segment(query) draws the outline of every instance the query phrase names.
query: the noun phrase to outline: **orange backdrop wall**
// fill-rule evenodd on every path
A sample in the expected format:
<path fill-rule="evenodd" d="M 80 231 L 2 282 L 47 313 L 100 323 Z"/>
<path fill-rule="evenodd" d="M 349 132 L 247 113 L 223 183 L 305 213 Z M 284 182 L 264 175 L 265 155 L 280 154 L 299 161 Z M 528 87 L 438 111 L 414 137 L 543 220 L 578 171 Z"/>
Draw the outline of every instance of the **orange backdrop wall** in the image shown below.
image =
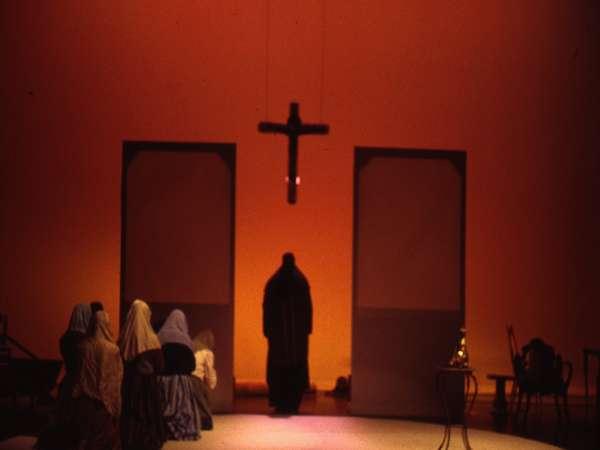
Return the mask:
<path fill-rule="evenodd" d="M 260 331 L 262 288 L 285 250 L 292 250 L 311 283 L 315 312 L 310 361 L 312 379 L 322 388 L 329 388 L 337 376 L 349 373 L 351 349 L 352 185 L 354 146 L 464 149 L 468 155 L 467 216 L 467 329 L 472 361 L 480 373 L 510 370 L 504 325 L 513 322 L 520 342 L 537 335 L 546 338 L 575 363 L 575 391 L 581 387 L 581 347 L 600 346 L 598 327 L 600 287 L 595 268 L 600 245 L 598 195 L 600 191 L 599 10 L 596 2 L 499 1 L 425 2 L 312 0 L 216 1 L 1 2 L 0 11 L 3 61 L 0 141 L 1 251 L 0 310 L 10 315 L 9 333 L 41 356 L 57 357 L 59 339 L 74 303 L 100 298 L 116 324 L 119 298 L 121 149 L 123 140 L 163 140 L 237 143 L 235 302 L 235 376 L 241 380 L 264 380 L 266 345 Z M 332 130 L 327 137 L 301 137 L 299 164 L 301 183 L 296 207 L 285 203 L 286 140 L 256 132 L 260 120 L 284 121 L 291 101 L 299 101 L 301 118 L 308 122 L 327 122 Z"/>

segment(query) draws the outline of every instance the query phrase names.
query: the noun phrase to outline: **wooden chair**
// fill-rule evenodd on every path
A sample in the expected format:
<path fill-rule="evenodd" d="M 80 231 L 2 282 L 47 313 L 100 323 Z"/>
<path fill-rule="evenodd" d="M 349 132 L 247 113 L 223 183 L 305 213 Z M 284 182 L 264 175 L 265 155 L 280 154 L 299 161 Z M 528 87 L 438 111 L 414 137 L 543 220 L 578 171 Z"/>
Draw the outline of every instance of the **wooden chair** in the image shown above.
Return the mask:
<path fill-rule="evenodd" d="M 517 346 L 513 327 L 508 325 L 507 330 L 510 351 L 515 380 L 511 397 L 511 406 L 516 394 L 517 398 L 516 409 L 513 416 L 515 424 L 519 425 L 519 414 L 523 414 L 522 423 L 525 427 L 532 397 L 541 404 L 544 395 L 550 395 L 554 397 L 557 415 L 558 423 L 562 423 L 563 412 L 568 424 L 569 420 L 568 405 L 568 390 L 572 376 L 573 368 L 571 362 L 565 360 L 540 338 L 534 338 L 519 351 Z M 524 411 L 521 410 L 523 396 L 527 397 Z M 562 411 L 561 409 L 560 400 L 562 400 Z"/>

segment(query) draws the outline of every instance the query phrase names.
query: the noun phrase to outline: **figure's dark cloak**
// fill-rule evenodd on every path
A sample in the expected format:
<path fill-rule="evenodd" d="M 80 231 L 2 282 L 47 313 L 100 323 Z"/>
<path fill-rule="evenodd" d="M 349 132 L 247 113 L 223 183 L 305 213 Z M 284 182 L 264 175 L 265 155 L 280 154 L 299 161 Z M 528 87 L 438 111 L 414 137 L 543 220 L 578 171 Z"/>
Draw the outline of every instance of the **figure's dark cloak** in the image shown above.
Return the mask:
<path fill-rule="evenodd" d="M 308 385 L 308 336 L 312 331 L 312 305 L 309 285 L 307 279 L 295 265 L 282 265 L 266 284 L 263 303 L 263 333 L 268 340 L 269 344 L 267 364 L 267 381 L 270 386 L 280 384 L 277 378 L 282 373 L 280 369 L 294 370 L 299 379 L 299 387 L 305 389 Z"/>

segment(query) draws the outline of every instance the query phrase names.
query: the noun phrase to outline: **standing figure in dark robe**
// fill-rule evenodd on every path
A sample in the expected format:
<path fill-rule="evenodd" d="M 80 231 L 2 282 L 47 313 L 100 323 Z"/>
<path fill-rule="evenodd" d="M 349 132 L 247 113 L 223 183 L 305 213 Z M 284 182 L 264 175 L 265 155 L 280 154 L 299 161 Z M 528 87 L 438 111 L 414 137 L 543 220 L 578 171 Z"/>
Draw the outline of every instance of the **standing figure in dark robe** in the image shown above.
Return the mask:
<path fill-rule="evenodd" d="M 275 407 L 276 414 L 292 414 L 297 413 L 303 394 L 309 383 L 308 370 L 308 337 L 312 330 L 312 305 L 309 284 L 306 278 L 295 264 L 295 259 L 293 253 L 284 253 L 282 265 L 268 281 L 265 288 L 263 304 L 263 334 L 268 339 L 267 380 L 269 391 L 269 405 Z"/>
<path fill-rule="evenodd" d="M 167 439 L 166 428 L 163 417 L 164 406 L 160 387 L 157 376 L 164 371 L 164 360 L 160 342 L 150 323 L 151 312 L 149 307 L 144 301 L 137 299 L 131 305 L 120 337 L 119 344 L 124 362 L 124 369 L 121 393 L 122 398 L 121 427 L 122 446 L 124 450 L 160 450 Z"/>

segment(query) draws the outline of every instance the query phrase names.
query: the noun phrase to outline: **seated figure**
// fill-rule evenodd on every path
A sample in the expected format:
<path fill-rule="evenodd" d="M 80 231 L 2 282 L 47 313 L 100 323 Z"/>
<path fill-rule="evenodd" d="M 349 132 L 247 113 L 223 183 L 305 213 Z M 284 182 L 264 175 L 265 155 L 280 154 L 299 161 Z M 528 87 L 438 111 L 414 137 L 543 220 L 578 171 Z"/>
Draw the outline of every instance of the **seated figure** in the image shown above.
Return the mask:
<path fill-rule="evenodd" d="M 78 304 L 73 308 L 67 330 L 59 340 L 60 353 L 64 362 L 65 374 L 59 386 L 56 409 L 50 414 L 48 423 L 43 427 L 33 448 L 40 450 L 69 450 L 78 448 L 80 443 L 80 432 L 79 428 L 81 424 L 78 418 L 78 401 L 75 397 L 74 392 L 80 378 L 85 350 L 83 345 L 87 338 L 91 316 L 91 307 L 86 304 Z"/>
<path fill-rule="evenodd" d="M 174 309 L 169 315 L 160 330 L 158 336 L 161 343 L 165 362 L 165 367 L 163 372 L 159 377 L 165 403 L 163 413 L 167 429 L 168 438 L 174 440 L 195 440 L 200 437 L 201 423 L 201 411 L 191 374 L 195 369 L 195 360 L 192 348 L 192 342 L 189 336 L 187 321 L 184 313 L 178 309 Z"/>
<path fill-rule="evenodd" d="M 151 325 L 151 311 L 148 304 L 140 299 L 136 299 L 131 305 L 124 325 L 122 329 L 119 344 L 124 364 L 122 387 L 122 410 L 120 424 L 123 450 L 160 450 L 167 439 L 167 432 L 162 413 L 163 409 L 162 389 L 157 376 L 164 371 L 164 360 L 160 342 Z"/>
<path fill-rule="evenodd" d="M 561 355 L 555 352 L 554 348 L 539 338 L 533 338 L 527 345 L 523 346 L 521 352 L 515 352 L 516 344 L 513 329 L 509 326 L 508 331 L 517 392 L 517 402 L 515 414 L 515 423 L 519 424 L 519 416 L 522 411 L 522 427 L 526 426 L 531 397 L 540 399 L 546 395 L 552 395 L 555 401 L 558 423 L 562 424 L 562 416 L 564 412 L 568 424 L 569 419 L 568 402 L 568 392 L 573 370 L 572 363 L 562 359 Z M 524 411 L 520 410 L 523 396 L 527 399 Z M 562 410 L 559 404 L 562 398 Z"/>
<path fill-rule="evenodd" d="M 121 439 L 119 425 L 121 406 L 121 387 L 123 371 L 123 364 L 119 348 L 115 343 L 110 327 L 108 315 L 104 310 L 98 310 L 92 317 L 89 336 L 83 343 L 83 359 L 79 379 L 72 395 L 77 399 L 77 419 L 79 434 L 78 450 L 121 450 Z"/>
<path fill-rule="evenodd" d="M 193 347 L 196 367 L 193 373 L 195 385 L 201 408 L 202 418 L 202 430 L 211 430 L 213 426 L 209 397 L 209 390 L 213 390 L 216 386 L 217 382 L 217 374 L 214 365 L 214 336 L 211 330 L 203 330 L 194 338 Z"/>

